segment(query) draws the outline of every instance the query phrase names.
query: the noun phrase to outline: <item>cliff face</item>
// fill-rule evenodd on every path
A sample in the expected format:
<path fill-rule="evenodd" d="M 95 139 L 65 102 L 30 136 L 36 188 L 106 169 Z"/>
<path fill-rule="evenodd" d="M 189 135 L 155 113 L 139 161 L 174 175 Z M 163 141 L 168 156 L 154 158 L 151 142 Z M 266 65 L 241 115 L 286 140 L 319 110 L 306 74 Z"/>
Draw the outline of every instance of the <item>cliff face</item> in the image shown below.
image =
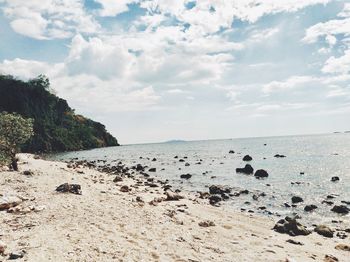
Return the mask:
<path fill-rule="evenodd" d="M 119 145 L 117 139 L 107 132 L 104 125 L 74 113 L 65 100 L 58 97 L 50 92 L 49 82 L 47 78 L 41 75 L 37 78 L 26 82 L 15 79 L 10 76 L 4 76 L 0 75 L 0 111 L 15 112 L 25 117 L 34 119 L 34 137 L 27 144 L 23 146 L 22 151 L 27 152 L 57 152 L 90 149 L 99 147 L 114 146 Z"/>

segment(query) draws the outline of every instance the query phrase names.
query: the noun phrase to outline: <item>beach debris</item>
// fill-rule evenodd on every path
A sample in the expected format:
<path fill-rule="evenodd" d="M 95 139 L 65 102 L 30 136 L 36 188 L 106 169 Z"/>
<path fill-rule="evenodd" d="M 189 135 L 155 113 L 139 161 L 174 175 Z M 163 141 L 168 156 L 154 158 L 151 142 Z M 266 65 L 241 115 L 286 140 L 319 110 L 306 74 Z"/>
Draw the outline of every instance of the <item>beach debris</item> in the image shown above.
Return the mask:
<path fill-rule="evenodd" d="M 245 155 L 243 158 L 243 161 L 252 161 L 253 158 L 249 155 Z"/>
<path fill-rule="evenodd" d="M 193 176 L 190 174 L 183 174 L 179 176 L 181 177 L 179 178 L 184 179 L 189 179 Z"/>
<path fill-rule="evenodd" d="M 286 239 L 286 242 L 296 245 L 304 245 L 302 242 L 296 241 L 292 239 L 288 239 L 287 241 Z"/>
<path fill-rule="evenodd" d="M 166 201 L 179 201 L 180 199 L 184 199 L 184 197 L 180 195 L 169 190 L 165 192 L 165 193 L 167 197 L 165 200 Z"/>
<path fill-rule="evenodd" d="M 286 156 L 285 155 L 277 154 L 273 156 L 276 158 L 285 158 Z"/>
<path fill-rule="evenodd" d="M 7 247 L 5 243 L 1 241 L 0 242 L 0 255 L 4 255 L 5 253 L 5 251 Z"/>
<path fill-rule="evenodd" d="M 256 171 L 254 175 L 256 178 L 264 178 L 269 176 L 269 174 L 264 169 L 260 169 Z"/>
<path fill-rule="evenodd" d="M 333 176 L 331 179 L 332 182 L 335 182 L 340 180 L 341 179 L 337 176 Z"/>
<path fill-rule="evenodd" d="M 313 230 L 320 235 L 324 236 L 325 237 L 332 238 L 334 233 L 334 231 L 332 229 L 325 225 L 319 225 Z"/>
<path fill-rule="evenodd" d="M 309 230 L 304 226 L 299 223 L 295 217 L 293 218 L 287 216 L 287 217 L 284 219 L 279 220 L 275 225 L 273 229 L 277 232 L 282 233 L 289 234 L 290 236 L 307 235 L 308 235 L 312 232 Z"/>
<path fill-rule="evenodd" d="M 310 212 L 318 208 L 316 205 L 312 204 L 311 205 L 307 205 L 304 207 L 304 211 L 309 212 Z"/>
<path fill-rule="evenodd" d="M 303 198 L 302 198 L 298 196 L 293 196 L 291 199 L 293 204 L 300 203 L 304 201 Z"/>
<path fill-rule="evenodd" d="M 127 185 L 123 185 L 122 187 L 121 185 L 120 191 L 123 192 L 129 192 L 130 190 L 130 189 Z"/>
<path fill-rule="evenodd" d="M 26 252 L 23 250 L 21 251 L 17 251 L 11 252 L 9 256 L 9 260 L 17 260 L 15 259 L 23 258 Z"/>
<path fill-rule="evenodd" d="M 248 174 L 252 174 L 254 173 L 254 169 L 253 168 L 250 164 L 246 164 L 244 168 L 236 168 L 236 173 L 242 173 L 246 174 L 250 175 Z"/>
<path fill-rule="evenodd" d="M 236 152 L 234 150 L 230 150 L 229 153 L 230 154 L 234 154 Z"/>
<path fill-rule="evenodd" d="M 335 249 L 345 251 L 349 251 L 350 253 L 350 245 L 342 244 L 337 244 L 335 247 Z"/>
<path fill-rule="evenodd" d="M 0 211 L 2 211 L 7 210 L 14 207 L 18 205 L 22 202 L 22 199 L 21 199 L 16 196 L 2 196 L 0 200 Z"/>
<path fill-rule="evenodd" d="M 62 184 L 56 188 L 56 191 L 62 193 L 69 193 L 81 195 L 82 194 L 81 187 L 79 184 L 73 184 L 65 183 L 63 184 Z"/>
<path fill-rule="evenodd" d="M 336 205 L 330 210 L 332 211 L 339 214 L 348 214 L 350 211 L 350 210 L 347 206 L 343 205 Z"/>
<path fill-rule="evenodd" d="M 201 227 L 210 227 L 215 226 L 215 223 L 214 222 L 209 220 L 204 220 L 206 221 L 202 221 L 197 224 Z"/>
<path fill-rule="evenodd" d="M 339 259 L 332 255 L 325 255 L 325 257 L 323 261 L 326 262 L 338 262 L 339 260 Z"/>
<path fill-rule="evenodd" d="M 156 172 L 156 168 L 151 168 L 147 171 L 152 172 Z"/>

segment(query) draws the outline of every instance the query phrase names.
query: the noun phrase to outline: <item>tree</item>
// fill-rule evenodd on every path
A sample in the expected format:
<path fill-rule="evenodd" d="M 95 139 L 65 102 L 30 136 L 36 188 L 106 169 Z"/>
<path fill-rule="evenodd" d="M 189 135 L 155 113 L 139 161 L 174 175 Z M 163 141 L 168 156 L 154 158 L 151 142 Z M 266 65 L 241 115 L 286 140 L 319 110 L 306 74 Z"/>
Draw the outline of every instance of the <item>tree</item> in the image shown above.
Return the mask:
<path fill-rule="evenodd" d="M 21 116 L 17 114 L 11 114 L 3 111 L 0 115 L 0 163 L 5 164 L 9 164 L 16 171 L 18 170 L 16 154 L 20 151 L 20 146 L 26 142 L 34 135 L 33 130 L 33 119 L 26 119 Z"/>

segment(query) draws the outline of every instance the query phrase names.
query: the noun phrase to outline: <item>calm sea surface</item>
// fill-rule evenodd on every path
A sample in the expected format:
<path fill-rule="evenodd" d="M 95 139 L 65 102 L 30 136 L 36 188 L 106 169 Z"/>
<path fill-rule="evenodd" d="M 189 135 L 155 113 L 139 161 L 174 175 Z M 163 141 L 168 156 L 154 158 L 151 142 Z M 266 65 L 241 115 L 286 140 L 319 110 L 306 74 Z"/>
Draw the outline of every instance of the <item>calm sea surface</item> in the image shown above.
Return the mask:
<path fill-rule="evenodd" d="M 150 175 L 164 179 L 168 179 L 174 187 L 194 191 L 208 191 L 208 186 L 215 184 L 233 187 L 235 192 L 245 188 L 253 193 L 234 197 L 224 203 L 238 210 L 242 208 L 264 214 L 267 211 L 258 211 L 258 207 L 264 206 L 275 215 L 289 215 L 295 213 L 300 214 L 305 222 L 310 223 L 317 221 L 328 223 L 332 220 L 337 219 L 342 220 L 346 223 L 350 221 L 350 216 L 340 216 L 330 211 L 331 206 L 320 203 L 329 195 L 334 194 L 335 198 L 330 200 L 337 204 L 344 204 L 340 201 L 350 201 L 350 134 L 342 134 L 257 138 L 184 142 L 163 143 L 155 144 L 131 145 L 124 146 L 65 153 L 52 156 L 55 160 L 69 160 L 76 157 L 80 159 L 93 160 L 101 159 L 113 164 L 113 160 L 121 161 L 128 166 L 138 163 L 157 168 L 157 172 Z M 250 163 L 254 169 L 265 169 L 269 174 L 269 178 L 260 180 L 251 175 L 236 174 L 235 169 L 239 167 L 244 167 L 246 163 L 242 161 L 242 157 L 247 154 L 251 155 L 253 159 Z M 291 203 L 291 197 L 295 195 L 300 196 L 305 200 L 295 208 L 285 208 L 284 203 Z M 311 213 L 304 212 L 303 208 L 307 204 L 316 204 L 319 208 Z M 180 174 L 192 173 L 192 179 L 186 180 L 180 179 Z M 261 193 L 265 191 L 266 197 L 260 197 L 257 201 L 252 199 L 252 195 Z M 334 176 L 338 176 L 341 180 L 337 182 L 329 181 Z M 275 158 L 274 154 L 283 154 L 287 158 Z M 229 154 L 229 150 L 234 150 L 235 154 Z M 186 162 L 178 162 L 182 157 Z M 202 159 L 201 165 L 195 164 Z M 292 184 L 292 182 L 300 182 L 300 184 Z M 191 166 L 184 166 L 187 162 Z M 176 155 L 180 159 L 174 159 Z M 155 157 L 157 161 L 151 161 Z"/>

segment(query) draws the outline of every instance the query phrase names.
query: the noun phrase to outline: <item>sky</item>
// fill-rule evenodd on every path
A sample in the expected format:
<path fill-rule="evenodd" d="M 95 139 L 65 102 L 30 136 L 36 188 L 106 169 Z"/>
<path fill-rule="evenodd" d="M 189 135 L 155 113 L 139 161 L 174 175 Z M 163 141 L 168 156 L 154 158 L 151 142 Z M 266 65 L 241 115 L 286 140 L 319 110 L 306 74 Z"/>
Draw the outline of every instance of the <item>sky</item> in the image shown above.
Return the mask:
<path fill-rule="evenodd" d="M 103 123 L 121 144 L 155 142 L 176 139 L 193 140 L 321 133 L 350 130 L 350 0 L 159 0 L 0 0 L 0 73 L 13 75 L 24 80 L 44 74 L 50 78 L 51 86 L 59 96 L 67 100 L 71 107 L 78 113 Z"/>

